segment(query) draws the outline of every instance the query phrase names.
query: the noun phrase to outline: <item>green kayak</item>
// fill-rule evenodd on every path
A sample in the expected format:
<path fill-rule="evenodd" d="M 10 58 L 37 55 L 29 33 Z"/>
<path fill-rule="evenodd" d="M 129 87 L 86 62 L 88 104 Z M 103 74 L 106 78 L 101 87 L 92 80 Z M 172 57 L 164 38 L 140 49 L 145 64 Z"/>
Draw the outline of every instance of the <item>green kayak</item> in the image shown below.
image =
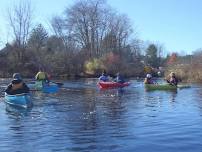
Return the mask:
<path fill-rule="evenodd" d="M 179 89 L 190 88 L 192 87 L 190 85 L 182 84 L 177 86 Z"/>
<path fill-rule="evenodd" d="M 177 90 L 177 87 L 172 85 L 166 84 L 145 84 L 146 91 L 147 90 Z"/>

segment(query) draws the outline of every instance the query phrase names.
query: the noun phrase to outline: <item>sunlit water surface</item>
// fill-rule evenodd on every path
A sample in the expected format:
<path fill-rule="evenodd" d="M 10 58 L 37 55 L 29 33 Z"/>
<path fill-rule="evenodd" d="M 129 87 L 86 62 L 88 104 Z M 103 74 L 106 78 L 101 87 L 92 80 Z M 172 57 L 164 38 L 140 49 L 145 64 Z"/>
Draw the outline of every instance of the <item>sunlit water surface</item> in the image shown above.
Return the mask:
<path fill-rule="evenodd" d="M 116 89 L 106 90 L 100 90 L 96 85 L 96 79 L 83 79 L 77 80 L 65 81 L 63 87 L 57 94 L 45 94 L 38 92 L 34 92 L 32 96 L 34 105 L 33 107 L 27 110 L 9 106 L 4 103 L 3 92 L 1 93 L 0 104 L 0 151 L 37 152 L 63 151 L 74 152 L 138 152 L 156 152 L 160 151 L 167 152 L 197 152 L 202 151 L 202 85 L 192 84 L 192 88 L 181 89 L 176 92 L 166 91 L 145 91 L 142 81 L 130 80 L 133 83 L 128 87 L 121 90 Z M 7 80 L 1 79 L 1 90 L 3 90 Z"/>

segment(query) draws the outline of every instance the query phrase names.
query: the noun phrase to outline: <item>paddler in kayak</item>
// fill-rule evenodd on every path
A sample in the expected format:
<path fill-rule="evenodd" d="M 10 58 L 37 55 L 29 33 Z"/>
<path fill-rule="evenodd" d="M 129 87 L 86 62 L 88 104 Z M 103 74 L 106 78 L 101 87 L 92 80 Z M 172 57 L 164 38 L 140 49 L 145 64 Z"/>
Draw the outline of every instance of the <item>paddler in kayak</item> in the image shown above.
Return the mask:
<path fill-rule="evenodd" d="M 156 84 L 152 79 L 152 75 L 151 74 L 147 74 L 145 80 L 144 79 L 144 84 Z"/>
<path fill-rule="evenodd" d="M 42 81 L 43 85 L 45 83 L 49 83 L 50 82 L 48 74 L 45 72 L 44 72 L 40 69 L 38 73 L 36 74 L 35 79 L 38 81 Z"/>
<path fill-rule="evenodd" d="M 7 94 L 12 95 L 20 94 L 25 93 L 29 93 L 29 87 L 24 83 L 20 74 L 18 73 L 14 73 L 13 75 L 13 79 L 12 81 L 7 87 L 5 91 Z"/>
<path fill-rule="evenodd" d="M 106 82 L 110 81 L 109 80 L 108 75 L 107 75 L 105 70 L 103 70 L 103 72 L 101 76 L 99 77 L 99 81 Z"/>
<path fill-rule="evenodd" d="M 114 82 L 123 83 L 125 83 L 125 81 L 123 77 L 120 73 L 115 74 L 117 75 L 115 79 L 114 78 Z"/>
<path fill-rule="evenodd" d="M 168 84 L 169 83 L 170 85 L 174 85 L 177 86 L 177 85 L 179 81 L 174 72 L 171 72 L 166 80 Z"/>

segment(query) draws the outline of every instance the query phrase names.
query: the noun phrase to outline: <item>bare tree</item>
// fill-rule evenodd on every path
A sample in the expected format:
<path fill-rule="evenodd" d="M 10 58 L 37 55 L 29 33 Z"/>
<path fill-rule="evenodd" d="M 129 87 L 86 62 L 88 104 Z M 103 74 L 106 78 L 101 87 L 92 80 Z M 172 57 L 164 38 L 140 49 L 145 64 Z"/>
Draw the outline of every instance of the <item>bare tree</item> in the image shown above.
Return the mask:
<path fill-rule="evenodd" d="M 17 4 L 13 5 L 13 7 L 9 9 L 8 10 L 8 18 L 9 24 L 13 32 L 14 38 L 15 43 L 16 41 L 17 46 L 21 48 L 25 48 L 28 38 L 31 27 L 32 17 L 32 10 L 30 1 L 20 1 L 20 3 L 16 5 Z"/>
<path fill-rule="evenodd" d="M 67 38 L 69 34 L 68 35 L 68 31 L 65 27 L 65 23 L 63 19 L 64 18 L 62 18 L 58 16 L 54 16 L 51 20 L 51 25 L 54 32 L 56 36 L 62 40 L 64 44 L 64 45 L 67 52 L 68 44 L 68 40 Z"/>
<path fill-rule="evenodd" d="M 107 18 L 107 13 L 109 13 L 109 8 L 105 5 L 105 1 L 103 0 L 102 1 L 98 0 L 85 0 L 81 1 L 81 0 L 75 3 L 72 7 L 67 8 L 64 14 L 65 16 L 64 18 L 56 17 L 55 16 L 52 20 L 52 25 L 54 30 L 56 34 L 57 35 L 64 38 L 64 42 L 67 43 L 67 41 L 73 41 L 77 43 L 75 45 L 81 48 L 86 51 L 89 57 L 91 57 L 96 56 L 101 54 L 100 51 L 100 43 L 103 39 L 106 33 L 108 17 Z"/>
<path fill-rule="evenodd" d="M 143 51 L 142 53 L 143 47 L 143 41 L 137 38 L 133 38 L 135 39 L 132 39 L 131 43 L 130 41 L 131 50 L 134 56 L 137 57 L 141 57 L 139 56 L 143 55 Z"/>
<path fill-rule="evenodd" d="M 113 43 L 115 43 L 114 46 L 115 48 L 114 49 L 120 53 L 123 49 L 124 48 L 128 45 L 128 39 L 130 35 L 133 31 L 130 24 L 130 21 L 126 15 L 120 15 L 114 14 L 116 15 L 112 16 L 112 20 L 111 18 L 109 29 L 111 34 L 112 32 L 113 36 Z"/>
<path fill-rule="evenodd" d="M 96 47 L 98 43 L 99 39 L 98 38 L 100 34 L 99 28 L 101 23 L 100 22 L 102 19 L 101 15 L 103 11 L 101 10 L 104 6 L 104 1 L 96 0 L 87 0 L 81 1 L 81 0 L 76 3 L 71 8 L 67 8 L 65 13 L 67 20 L 66 25 L 75 41 L 77 41 L 80 46 L 87 51 L 87 52 L 90 58 L 91 57 L 95 56 L 96 52 L 98 52 L 98 47 Z"/>
<path fill-rule="evenodd" d="M 88 57 L 98 57 L 103 55 L 104 53 L 115 50 L 121 52 L 123 48 L 127 46 L 129 36 L 132 32 L 132 30 L 129 19 L 126 15 L 119 15 L 114 11 L 107 5 L 105 0 L 79 0 L 72 6 L 66 9 L 64 14 L 64 18 L 60 17 L 54 17 L 52 20 L 52 25 L 55 32 L 59 36 L 64 39 L 64 44 L 72 40 L 78 46 L 83 50 L 85 50 Z"/>

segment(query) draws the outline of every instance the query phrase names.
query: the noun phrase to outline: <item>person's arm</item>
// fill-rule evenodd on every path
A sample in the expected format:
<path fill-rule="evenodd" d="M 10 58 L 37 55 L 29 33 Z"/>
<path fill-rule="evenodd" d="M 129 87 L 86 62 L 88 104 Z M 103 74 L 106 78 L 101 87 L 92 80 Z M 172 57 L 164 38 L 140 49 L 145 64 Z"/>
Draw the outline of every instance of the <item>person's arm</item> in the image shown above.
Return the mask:
<path fill-rule="evenodd" d="M 39 73 L 37 73 L 35 77 L 36 80 L 38 80 L 38 77 Z"/>
<path fill-rule="evenodd" d="M 102 82 L 102 76 L 101 76 L 98 78 L 100 82 L 101 80 Z"/>
<path fill-rule="evenodd" d="M 117 82 L 117 78 L 116 78 L 112 81 Z"/>
<path fill-rule="evenodd" d="M 179 82 L 177 78 L 175 78 L 175 81 L 174 83 L 177 87 L 178 82 Z"/>
<path fill-rule="evenodd" d="M 45 79 L 48 80 L 48 75 L 45 71 L 44 73 L 45 75 Z"/>
<path fill-rule="evenodd" d="M 5 91 L 7 94 L 11 94 L 12 86 L 12 84 L 9 84 L 6 89 Z"/>
<path fill-rule="evenodd" d="M 147 84 L 148 82 L 146 77 L 144 80 L 144 84 Z"/>
<path fill-rule="evenodd" d="M 109 81 L 109 77 L 107 75 L 106 77 L 106 81 Z"/>
<path fill-rule="evenodd" d="M 29 93 L 30 90 L 28 86 L 24 83 L 23 82 L 23 86 L 25 93 Z"/>
<path fill-rule="evenodd" d="M 50 81 L 49 77 L 47 73 L 45 73 L 45 78 L 47 83 L 51 82 Z"/>
<path fill-rule="evenodd" d="M 126 82 L 125 81 L 123 76 L 120 76 L 119 78 L 119 82 L 122 83 Z"/>

